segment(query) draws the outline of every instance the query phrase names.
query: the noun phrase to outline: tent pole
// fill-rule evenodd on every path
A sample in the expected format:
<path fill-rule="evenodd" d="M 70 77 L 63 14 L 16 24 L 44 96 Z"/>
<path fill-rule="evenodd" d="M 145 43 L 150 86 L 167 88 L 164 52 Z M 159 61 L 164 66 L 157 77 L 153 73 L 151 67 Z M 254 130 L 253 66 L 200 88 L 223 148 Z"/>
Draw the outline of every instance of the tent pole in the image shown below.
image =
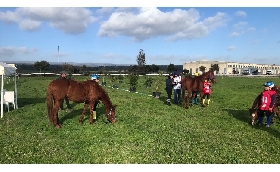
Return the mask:
<path fill-rule="evenodd" d="M 17 110 L 18 108 L 17 95 L 17 89 L 16 76 L 16 72 L 15 74 L 15 81 L 14 79 L 15 87 L 15 100 L 16 106 L 15 106 Z"/>
<path fill-rule="evenodd" d="M 4 76 L 2 73 L 2 77 L 1 88 L 1 118 L 3 118 L 3 105 L 4 101 L 3 103 L 4 95 L 3 90 L 4 80 Z"/>

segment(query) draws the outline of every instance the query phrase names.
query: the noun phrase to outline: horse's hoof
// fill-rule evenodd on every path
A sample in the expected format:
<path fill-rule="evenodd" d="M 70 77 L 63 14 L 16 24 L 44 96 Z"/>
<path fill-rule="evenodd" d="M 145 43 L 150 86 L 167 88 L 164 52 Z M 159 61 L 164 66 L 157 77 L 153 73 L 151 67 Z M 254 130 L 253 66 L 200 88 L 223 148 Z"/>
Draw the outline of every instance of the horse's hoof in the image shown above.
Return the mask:
<path fill-rule="evenodd" d="M 62 128 L 61 127 L 61 125 L 56 125 L 55 127 L 58 129 Z"/>

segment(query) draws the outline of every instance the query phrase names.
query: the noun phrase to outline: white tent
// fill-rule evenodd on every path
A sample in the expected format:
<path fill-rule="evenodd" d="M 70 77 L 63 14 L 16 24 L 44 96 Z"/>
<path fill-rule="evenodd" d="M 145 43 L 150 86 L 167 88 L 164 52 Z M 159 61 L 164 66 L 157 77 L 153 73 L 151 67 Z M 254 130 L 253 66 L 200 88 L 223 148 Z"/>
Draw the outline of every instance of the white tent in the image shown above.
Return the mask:
<path fill-rule="evenodd" d="M 7 64 L 3 62 L 0 62 L 0 75 L 2 76 L 1 89 L 1 118 L 3 118 L 3 114 L 4 94 L 3 95 L 4 89 L 4 76 L 9 76 L 14 75 L 15 89 L 15 97 L 16 103 L 15 101 L 16 107 L 17 108 L 18 108 L 17 101 L 17 92 L 16 75 L 16 69 L 17 69 L 14 64 Z"/>

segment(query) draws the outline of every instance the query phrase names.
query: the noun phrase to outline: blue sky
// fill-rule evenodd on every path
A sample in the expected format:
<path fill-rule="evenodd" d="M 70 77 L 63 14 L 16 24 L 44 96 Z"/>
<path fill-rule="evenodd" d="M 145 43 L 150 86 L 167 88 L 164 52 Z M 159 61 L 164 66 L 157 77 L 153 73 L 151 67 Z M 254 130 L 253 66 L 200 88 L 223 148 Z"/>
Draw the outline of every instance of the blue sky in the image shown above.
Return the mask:
<path fill-rule="evenodd" d="M 142 8 L 139 4 L 132 5 L 128 3 L 114 5 L 115 1 L 109 6 L 105 4 L 78 4 L 69 2 L 68 6 L 74 6 L 74 8 L 68 7 L 61 4 L 46 4 L 41 9 L 42 5 L 27 3 L 15 5 L 11 3 L 0 7 L 0 61 L 38 61 L 45 60 L 49 62 L 102 63 L 127 64 L 136 64 L 136 57 L 140 49 L 143 49 L 146 56 L 146 64 L 166 65 L 170 64 L 181 65 L 185 62 L 200 60 L 211 60 L 265 64 L 275 64 L 280 65 L 280 7 L 270 8 L 274 4 L 268 3 L 256 5 L 250 8 L 250 4 L 221 7 L 215 2 L 206 8 L 204 4 L 184 5 L 180 4 L 168 5 L 144 4 Z M 96 6 L 83 8 L 77 6 Z M 19 6 L 19 8 L 10 8 L 10 6 Z M 146 6 L 161 6 L 160 8 Z"/>

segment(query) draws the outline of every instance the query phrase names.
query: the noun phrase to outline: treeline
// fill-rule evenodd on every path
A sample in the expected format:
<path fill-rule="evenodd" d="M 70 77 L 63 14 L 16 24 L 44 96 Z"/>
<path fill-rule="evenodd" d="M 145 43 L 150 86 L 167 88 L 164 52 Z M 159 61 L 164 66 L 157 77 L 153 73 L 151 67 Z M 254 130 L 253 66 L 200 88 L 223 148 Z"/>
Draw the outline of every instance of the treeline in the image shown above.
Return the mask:
<path fill-rule="evenodd" d="M 109 66 L 104 66 L 88 67 L 85 65 L 81 66 L 77 66 L 68 64 L 63 64 L 59 65 L 55 64 L 49 64 L 46 66 L 39 66 L 35 64 L 15 63 L 15 64 L 17 68 L 17 73 L 59 73 L 62 71 L 66 71 L 70 73 L 77 74 L 82 74 L 87 75 L 93 73 L 128 73 L 132 70 L 136 70 L 135 68 L 139 69 L 137 65 L 133 65 L 123 66 L 119 65 Z M 154 65 L 146 65 L 142 67 L 140 73 L 144 74 L 145 73 L 158 73 L 159 71 L 166 72 L 171 72 L 175 70 L 181 71 L 182 73 L 183 65 L 176 65 L 172 64 L 166 65 L 156 65 L 152 64 Z"/>

